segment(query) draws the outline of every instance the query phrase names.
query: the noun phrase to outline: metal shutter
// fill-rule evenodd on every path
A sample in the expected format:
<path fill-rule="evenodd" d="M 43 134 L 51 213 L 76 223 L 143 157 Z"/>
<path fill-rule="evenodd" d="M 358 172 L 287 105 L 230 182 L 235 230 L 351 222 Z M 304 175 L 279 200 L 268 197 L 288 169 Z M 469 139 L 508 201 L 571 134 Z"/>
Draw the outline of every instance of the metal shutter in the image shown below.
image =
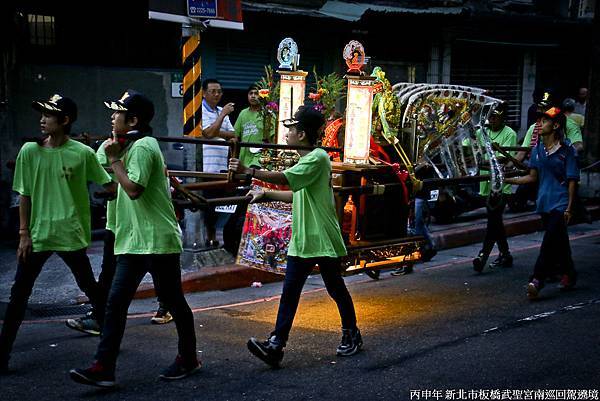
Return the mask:
<path fill-rule="evenodd" d="M 250 37 L 246 34 L 237 33 L 232 35 L 224 35 L 220 38 L 216 40 L 216 77 L 226 89 L 245 89 L 260 79 L 264 74 L 264 66 L 272 63 L 272 59 L 275 55 L 277 49 L 272 47 L 272 43 L 260 40 L 254 36 Z"/>
<path fill-rule="evenodd" d="M 521 116 L 522 84 L 522 77 L 523 55 L 522 50 L 489 44 L 484 46 L 480 45 L 458 43 L 453 46 L 451 64 L 451 83 L 456 84 L 479 87 L 488 90 L 492 96 L 509 102 L 509 109 L 506 123 L 517 132 L 520 128 Z"/>

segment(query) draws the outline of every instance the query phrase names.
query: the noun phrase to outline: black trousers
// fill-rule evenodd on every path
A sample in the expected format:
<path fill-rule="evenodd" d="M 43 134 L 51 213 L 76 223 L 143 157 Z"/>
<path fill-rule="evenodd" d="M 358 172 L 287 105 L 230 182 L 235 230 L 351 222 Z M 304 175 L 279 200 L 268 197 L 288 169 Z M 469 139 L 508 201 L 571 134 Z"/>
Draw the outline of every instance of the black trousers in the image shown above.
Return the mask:
<path fill-rule="evenodd" d="M 283 344 L 287 342 L 300 299 L 302 289 L 307 278 L 315 265 L 319 264 L 319 269 L 327 290 L 332 299 L 336 302 L 341 319 L 343 329 L 356 329 L 356 316 L 353 301 L 348 291 L 340 271 L 340 259 L 327 257 L 307 258 L 288 256 L 282 295 L 280 301 L 275 329 L 271 334 L 276 336 Z"/>
<path fill-rule="evenodd" d="M 549 213 L 541 213 L 543 223 L 545 231 L 539 255 L 536 261 L 532 278 L 542 281 L 554 274 L 566 274 L 575 279 L 576 273 L 573 262 L 567 228 L 563 211 L 554 210 Z"/>
<path fill-rule="evenodd" d="M 0 335 L 0 358 L 8 358 L 20 326 L 23 321 L 29 298 L 36 280 L 49 257 L 55 252 L 45 251 L 43 252 L 32 252 L 29 256 L 27 262 L 18 264 L 14 283 L 11 289 L 10 299 L 4 319 L 4 323 Z M 70 269 L 79 287 L 86 295 L 95 309 L 100 303 L 98 284 L 95 279 L 85 248 L 75 251 L 56 251 L 58 255 Z"/>
<path fill-rule="evenodd" d="M 502 195 L 491 196 L 486 204 L 487 218 L 487 224 L 486 231 L 482 248 L 482 252 L 488 256 L 492 249 L 497 242 L 500 253 L 505 254 L 509 252 L 509 247 L 503 222 L 503 214 L 506 204 L 505 196 L 501 194 Z"/>
<path fill-rule="evenodd" d="M 181 283 L 180 254 L 168 254 L 136 255 L 128 254 L 118 256 L 116 270 L 108 298 L 100 343 L 97 350 L 96 359 L 108 369 L 114 370 L 126 324 L 128 309 L 138 287 L 145 274 L 153 271 L 158 279 L 155 283 L 158 292 L 160 292 L 174 319 L 179 339 L 178 347 L 180 355 L 186 360 L 191 360 L 196 357 L 196 339 L 192 312 L 184 296 Z"/>
<path fill-rule="evenodd" d="M 99 274 L 98 285 L 99 289 L 98 294 L 98 302 L 94 309 L 94 316 L 100 325 L 103 323 L 105 311 L 105 307 L 116 270 L 117 262 L 117 258 L 114 253 L 115 235 L 111 230 L 105 230 L 103 256 L 100 275 Z M 158 303 L 164 303 L 158 289 L 159 285 L 157 284 L 158 278 L 153 269 L 150 272 L 152 276 L 155 287 Z"/>

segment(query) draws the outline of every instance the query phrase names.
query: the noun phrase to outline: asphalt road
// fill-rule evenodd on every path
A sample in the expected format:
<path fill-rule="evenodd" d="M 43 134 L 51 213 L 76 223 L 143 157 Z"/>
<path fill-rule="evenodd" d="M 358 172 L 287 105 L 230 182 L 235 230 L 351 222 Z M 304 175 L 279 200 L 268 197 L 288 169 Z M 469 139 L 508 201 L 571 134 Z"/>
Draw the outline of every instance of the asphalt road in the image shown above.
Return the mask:
<path fill-rule="evenodd" d="M 198 374 L 183 381 L 166 383 L 157 379 L 161 369 L 171 363 L 176 353 L 175 325 L 153 326 L 148 322 L 154 300 L 137 300 L 132 306 L 117 372 L 118 388 L 108 392 L 70 382 L 67 371 L 74 367 L 85 367 L 90 361 L 99 340 L 72 332 L 64 326 L 63 318 L 33 319 L 24 324 L 19 334 L 11 362 L 14 373 L 0 378 L 0 399 L 7 400 L 68 399 L 155 400 L 342 400 L 479 399 L 483 396 L 505 395 L 507 399 L 533 399 L 536 390 L 547 399 L 560 399 L 551 390 L 564 390 L 565 399 L 597 399 L 600 386 L 600 225 L 571 227 L 572 246 L 579 277 L 578 289 L 562 294 L 551 283 L 544 289 L 540 300 L 531 303 L 525 296 L 525 286 L 538 251 L 541 235 L 536 234 L 510 239 L 516 265 L 512 268 L 489 270 L 477 276 L 472 270 L 469 258 L 476 254 L 477 245 L 444 251 L 430 263 L 417 267 L 413 275 L 394 277 L 384 272 L 380 281 L 374 281 L 362 275 L 348 278 L 365 344 L 362 353 L 350 358 L 335 357 L 335 349 L 340 339 L 340 324 L 335 305 L 328 297 L 318 276 L 309 279 L 286 351 L 282 369 L 272 370 L 249 354 L 244 343 L 251 336 L 265 337 L 273 327 L 281 283 L 224 292 L 189 294 L 188 299 L 195 312 L 199 354 L 204 366 Z"/>

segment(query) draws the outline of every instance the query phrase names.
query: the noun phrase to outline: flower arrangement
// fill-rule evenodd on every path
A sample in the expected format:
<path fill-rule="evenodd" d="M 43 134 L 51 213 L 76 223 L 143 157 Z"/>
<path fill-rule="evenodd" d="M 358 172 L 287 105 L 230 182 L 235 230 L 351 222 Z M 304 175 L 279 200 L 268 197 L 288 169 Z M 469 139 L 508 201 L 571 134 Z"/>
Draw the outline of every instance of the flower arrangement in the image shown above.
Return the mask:
<path fill-rule="evenodd" d="M 377 141 L 379 135 L 383 136 L 390 143 L 397 143 L 397 135 L 401 117 L 401 110 L 399 102 L 397 98 L 392 91 L 391 85 L 389 81 L 385 76 L 385 72 L 379 67 L 375 67 L 371 76 L 376 78 L 374 86 L 374 91 L 375 95 L 373 101 L 372 109 L 373 113 L 372 126 L 372 133 Z"/>
<path fill-rule="evenodd" d="M 335 105 L 337 101 L 346 97 L 346 85 L 345 80 L 336 73 L 331 73 L 327 75 L 321 76 L 318 75 L 315 68 L 313 68 L 313 72 L 316 84 L 316 89 L 308 95 L 309 99 L 314 103 L 313 107 L 324 114 L 327 119 L 335 112 Z"/>
<path fill-rule="evenodd" d="M 260 111 L 263 121 L 263 141 L 268 143 L 269 134 L 276 124 L 279 108 L 278 102 L 279 100 L 279 90 L 280 86 L 279 82 L 275 83 L 273 75 L 273 70 L 271 66 L 264 66 L 265 74 L 255 85 L 258 90 L 260 106 L 261 106 Z"/>

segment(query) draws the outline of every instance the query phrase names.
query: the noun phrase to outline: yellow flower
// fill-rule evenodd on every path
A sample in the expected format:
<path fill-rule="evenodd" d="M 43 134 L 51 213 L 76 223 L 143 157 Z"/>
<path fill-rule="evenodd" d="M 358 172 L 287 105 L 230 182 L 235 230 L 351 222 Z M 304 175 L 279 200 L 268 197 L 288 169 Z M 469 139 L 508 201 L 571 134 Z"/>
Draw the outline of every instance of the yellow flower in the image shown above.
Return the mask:
<path fill-rule="evenodd" d="M 267 98 L 269 96 L 270 92 L 270 90 L 268 89 L 260 89 L 259 92 L 259 96 L 262 98 Z"/>

